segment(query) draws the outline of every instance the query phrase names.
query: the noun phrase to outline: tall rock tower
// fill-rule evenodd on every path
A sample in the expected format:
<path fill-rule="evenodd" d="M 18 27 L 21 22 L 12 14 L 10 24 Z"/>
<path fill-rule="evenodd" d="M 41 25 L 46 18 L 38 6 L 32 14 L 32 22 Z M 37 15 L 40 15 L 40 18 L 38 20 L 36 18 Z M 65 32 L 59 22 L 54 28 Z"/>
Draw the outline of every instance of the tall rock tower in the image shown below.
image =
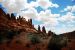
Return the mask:
<path fill-rule="evenodd" d="M 29 19 L 28 21 L 31 26 L 32 24 L 32 19 Z"/>
<path fill-rule="evenodd" d="M 38 25 L 38 32 L 41 32 L 40 25 Z"/>
<path fill-rule="evenodd" d="M 11 17 L 11 19 L 14 20 L 16 20 L 16 18 L 12 12 Z"/>
<path fill-rule="evenodd" d="M 42 28 L 42 32 L 45 33 L 46 33 L 46 30 L 44 26 Z"/>
<path fill-rule="evenodd" d="M 32 25 L 32 19 L 28 19 L 28 23 L 31 27 Z"/>
<path fill-rule="evenodd" d="M 6 14 L 7 19 L 10 20 L 11 19 L 10 14 Z"/>

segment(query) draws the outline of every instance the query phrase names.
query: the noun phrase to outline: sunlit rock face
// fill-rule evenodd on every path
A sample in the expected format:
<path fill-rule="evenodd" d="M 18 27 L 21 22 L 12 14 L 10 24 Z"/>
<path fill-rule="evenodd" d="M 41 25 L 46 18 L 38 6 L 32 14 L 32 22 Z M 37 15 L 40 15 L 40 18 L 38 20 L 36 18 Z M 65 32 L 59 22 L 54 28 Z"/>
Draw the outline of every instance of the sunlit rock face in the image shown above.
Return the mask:
<path fill-rule="evenodd" d="M 29 28 L 30 29 L 34 29 L 35 31 L 36 33 L 36 30 L 34 28 L 34 25 L 32 25 L 32 19 L 29 19 L 27 22 L 26 19 L 20 16 L 16 19 L 16 17 L 13 13 L 11 14 L 6 14 L 0 7 L 0 24 L 4 24 L 5 26 L 8 25 L 8 27 L 11 27 L 9 28 L 14 27 L 12 28 L 13 30 L 15 26 L 16 29 L 20 29 L 23 28 L 27 30 Z"/>

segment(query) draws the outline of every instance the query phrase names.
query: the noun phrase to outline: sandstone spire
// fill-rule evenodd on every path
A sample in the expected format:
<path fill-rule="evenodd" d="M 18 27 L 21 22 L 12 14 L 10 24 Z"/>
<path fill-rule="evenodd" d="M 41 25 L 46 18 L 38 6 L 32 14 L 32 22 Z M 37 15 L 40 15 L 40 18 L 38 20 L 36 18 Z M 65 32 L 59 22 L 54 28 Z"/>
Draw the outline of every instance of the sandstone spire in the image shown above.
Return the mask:
<path fill-rule="evenodd" d="M 32 25 L 32 19 L 28 19 L 29 26 L 30 25 Z"/>
<path fill-rule="evenodd" d="M 32 26 L 32 19 L 29 20 L 29 21 Z"/>
<path fill-rule="evenodd" d="M 16 18 L 12 12 L 11 17 L 11 19 L 13 20 L 17 19 Z"/>
<path fill-rule="evenodd" d="M 6 14 L 7 19 L 10 20 L 11 19 L 10 14 Z"/>
<path fill-rule="evenodd" d="M 41 32 L 40 25 L 38 25 L 38 32 Z"/>
<path fill-rule="evenodd" d="M 42 28 L 42 32 L 45 33 L 46 33 L 46 30 L 44 26 Z"/>

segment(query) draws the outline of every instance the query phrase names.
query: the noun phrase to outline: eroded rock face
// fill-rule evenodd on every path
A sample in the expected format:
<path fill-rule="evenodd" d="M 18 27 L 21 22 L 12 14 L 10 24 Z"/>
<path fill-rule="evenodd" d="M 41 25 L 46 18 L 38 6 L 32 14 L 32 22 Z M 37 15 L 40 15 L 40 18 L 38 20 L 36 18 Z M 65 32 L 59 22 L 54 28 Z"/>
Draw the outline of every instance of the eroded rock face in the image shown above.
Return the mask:
<path fill-rule="evenodd" d="M 44 26 L 42 28 L 42 32 L 39 25 L 38 28 L 38 30 L 35 29 L 33 24 L 32 23 L 32 19 L 29 19 L 27 22 L 26 19 L 20 16 L 16 19 L 15 15 L 13 13 L 11 14 L 6 14 L 0 7 L 0 50 L 18 50 L 16 49 L 21 50 L 45 50 L 49 49 L 47 48 L 49 43 L 52 41 L 50 41 L 51 39 L 54 40 L 53 42 L 55 42 L 53 35 L 55 35 L 53 32 L 49 31 L 47 35 L 46 32 L 46 30 Z M 74 37 L 75 34 L 74 35 L 75 32 L 70 32 L 70 34 L 67 34 L 69 35 L 65 34 L 67 35 L 63 34 L 65 35 L 58 35 L 57 37 L 59 36 L 62 38 L 60 40 L 63 38 L 60 36 L 65 36 L 68 35 L 66 36 L 68 37 L 74 36 L 73 37 L 73 38 L 69 38 L 72 39 L 74 39 Z M 71 44 L 68 45 L 70 45 L 74 48 L 75 43 L 74 45 L 75 40 L 72 40 Z M 57 43 L 61 42 L 59 40 L 55 40 L 59 42 Z M 57 39 L 59 38 L 54 38 Z M 58 45 L 57 47 L 59 47 Z"/>
<path fill-rule="evenodd" d="M 46 50 L 46 46 L 48 45 L 44 44 L 47 42 L 45 38 L 45 40 L 42 39 L 46 37 L 44 35 L 43 37 L 43 32 L 39 32 L 41 33 L 39 34 L 38 35 L 39 31 L 35 29 L 33 24 L 32 23 L 32 19 L 29 19 L 27 22 L 26 19 L 20 16 L 16 19 L 16 18 L 13 13 L 11 14 L 6 14 L 0 7 L 0 42 L 1 46 L 0 44 L 0 50 L 2 49 L 9 50 L 17 50 L 17 48 L 20 50 L 36 50 L 34 49 L 38 50 L 36 49 L 45 50 Z M 46 35 L 46 32 L 45 33 Z"/>
<path fill-rule="evenodd" d="M 40 34 L 41 30 L 40 25 L 38 25 L 38 31 Z"/>
<path fill-rule="evenodd" d="M 24 20 L 26 19 L 20 16 L 18 16 L 20 17 L 16 19 L 16 17 L 13 13 L 11 14 L 7 14 L 3 11 L 4 10 L 0 8 L 0 40 L 1 38 L 5 39 L 1 41 L 4 43 L 8 42 L 6 41 L 12 41 L 10 40 L 15 41 L 18 39 L 21 39 L 22 37 L 22 39 L 26 39 L 24 38 L 23 37 L 27 35 L 27 33 L 37 33 L 37 31 L 32 24 L 32 19 L 27 20 L 29 21 Z M 16 38 L 15 39 L 15 37 L 16 37 Z M 24 40 L 24 42 L 25 42 L 25 41 Z M 20 38 L 20 37 L 21 37 L 21 38 Z"/>
<path fill-rule="evenodd" d="M 25 29 L 29 31 L 29 29 L 34 32 L 34 29 L 36 33 L 36 28 L 35 30 L 32 24 L 32 19 L 30 19 L 27 21 L 24 19 L 26 18 L 20 17 L 16 19 L 16 17 L 13 13 L 11 14 L 6 14 L 0 7 L 0 25 L 1 25 L 8 27 L 12 29 Z M 6 26 L 6 25 L 7 25 L 8 26 Z M 0 26 L 0 27 L 1 27 L 2 26 Z M 6 29 L 6 28 L 5 27 L 5 29 Z"/>
<path fill-rule="evenodd" d="M 42 32 L 45 33 L 46 33 L 46 30 L 44 26 L 42 28 Z"/>

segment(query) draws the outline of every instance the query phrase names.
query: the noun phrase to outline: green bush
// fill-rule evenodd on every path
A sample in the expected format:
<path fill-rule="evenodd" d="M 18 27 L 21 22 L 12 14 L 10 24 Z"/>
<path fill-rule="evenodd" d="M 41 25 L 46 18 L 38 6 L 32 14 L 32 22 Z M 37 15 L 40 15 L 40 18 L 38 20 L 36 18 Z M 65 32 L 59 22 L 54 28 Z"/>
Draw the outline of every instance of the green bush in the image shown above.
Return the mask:
<path fill-rule="evenodd" d="M 12 42 L 11 41 L 13 38 L 15 36 L 19 34 L 20 34 L 21 31 L 20 30 L 16 30 L 6 29 L 2 29 L 4 30 L 0 30 L 0 43 L 8 42 Z"/>
<path fill-rule="evenodd" d="M 31 48 L 31 45 L 27 43 L 26 46 L 26 47 Z"/>
<path fill-rule="evenodd" d="M 30 35 L 29 34 L 29 38 L 32 44 L 36 44 L 41 42 L 40 37 L 37 35 L 32 35 L 34 34 Z"/>
<path fill-rule="evenodd" d="M 4 43 L 4 42 L 6 38 L 3 32 L 0 32 L 0 44 Z"/>
<path fill-rule="evenodd" d="M 67 38 L 59 36 L 60 35 L 56 35 L 54 36 L 53 36 L 48 45 L 48 50 L 61 50 L 61 48 L 66 46 L 67 44 Z"/>
<path fill-rule="evenodd" d="M 4 38 L 1 36 L 0 37 L 0 44 L 2 44 Z"/>

